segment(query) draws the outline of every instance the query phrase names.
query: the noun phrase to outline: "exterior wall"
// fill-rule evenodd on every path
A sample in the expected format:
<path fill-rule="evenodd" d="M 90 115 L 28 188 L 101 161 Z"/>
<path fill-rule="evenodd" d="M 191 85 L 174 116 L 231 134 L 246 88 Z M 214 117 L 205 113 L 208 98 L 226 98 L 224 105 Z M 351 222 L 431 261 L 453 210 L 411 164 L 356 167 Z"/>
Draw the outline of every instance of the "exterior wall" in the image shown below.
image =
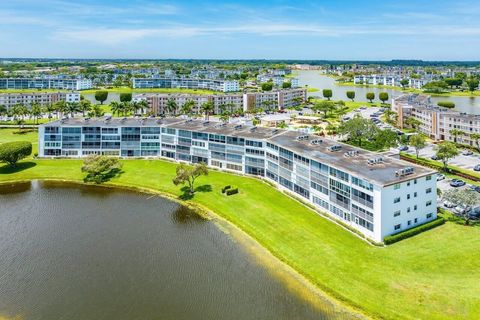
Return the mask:
<path fill-rule="evenodd" d="M 239 91 L 239 85 L 237 81 L 212 80 L 208 79 L 200 79 L 178 78 L 133 78 L 133 88 L 173 88 L 196 89 L 203 89 L 226 92 L 230 92 Z"/>
<path fill-rule="evenodd" d="M 38 78 L 0 78 L 0 89 L 48 89 L 71 90 L 81 90 L 88 89 L 92 88 L 92 81 L 88 79 L 60 79 Z"/>
<path fill-rule="evenodd" d="M 108 125 L 102 126 L 89 126 L 87 121 L 84 126 L 56 125 L 42 125 L 39 129 L 39 157 L 82 157 L 91 154 L 100 154 L 125 157 L 161 157 L 184 162 L 204 162 L 212 167 L 239 173 L 260 176 L 273 182 L 280 188 L 286 190 L 309 202 L 335 219 L 356 229 L 367 237 L 380 242 L 387 235 L 401 231 L 435 218 L 436 200 L 436 180 L 434 174 L 429 181 L 424 176 L 401 183 L 399 190 L 394 185 L 385 187 L 377 185 L 357 176 L 313 159 L 307 154 L 299 154 L 265 139 L 194 132 L 187 130 L 176 129 L 172 126 L 137 127 L 115 126 Z M 403 197 L 399 203 L 392 203 L 396 196 Z M 392 216 L 396 210 L 402 210 L 399 217 Z M 407 194 L 411 194 L 412 200 L 403 199 Z M 416 218 L 418 222 L 408 225 L 408 220 L 412 221 Z M 401 224 L 401 229 L 395 230 L 395 224 Z M 432 218 L 426 219 L 427 213 L 432 213 Z M 426 194 L 426 188 L 431 188 L 431 193 Z M 412 211 L 407 214 L 406 209 L 410 206 Z M 418 205 L 417 210 L 413 210 L 414 203 Z M 430 206 L 426 206 L 426 201 L 431 201 Z M 417 197 L 412 196 L 417 191 Z"/>
<path fill-rule="evenodd" d="M 76 92 L 67 93 L 59 92 L 40 92 L 36 93 L 10 93 L 0 94 L 0 104 L 10 108 L 17 104 L 21 104 L 30 108 L 32 104 L 37 103 L 43 106 L 53 104 L 59 101 L 63 100 L 67 102 L 80 102 L 80 93 Z"/>

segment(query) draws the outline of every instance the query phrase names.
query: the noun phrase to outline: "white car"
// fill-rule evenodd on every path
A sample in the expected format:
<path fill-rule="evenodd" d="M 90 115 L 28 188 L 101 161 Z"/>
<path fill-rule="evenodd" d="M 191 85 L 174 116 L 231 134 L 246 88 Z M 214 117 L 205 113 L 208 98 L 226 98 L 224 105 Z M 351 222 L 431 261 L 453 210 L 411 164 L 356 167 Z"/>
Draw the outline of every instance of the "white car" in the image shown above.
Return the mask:
<path fill-rule="evenodd" d="M 444 207 L 448 208 L 452 208 L 455 207 L 455 204 L 449 201 L 444 201 L 443 203 Z"/>
<path fill-rule="evenodd" d="M 445 179 L 445 175 L 443 174 L 437 174 L 437 176 L 436 180 L 439 181 L 444 180 Z"/>
<path fill-rule="evenodd" d="M 466 149 L 462 151 L 462 155 L 467 156 L 473 155 L 473 152 L 470 150 Z"/>

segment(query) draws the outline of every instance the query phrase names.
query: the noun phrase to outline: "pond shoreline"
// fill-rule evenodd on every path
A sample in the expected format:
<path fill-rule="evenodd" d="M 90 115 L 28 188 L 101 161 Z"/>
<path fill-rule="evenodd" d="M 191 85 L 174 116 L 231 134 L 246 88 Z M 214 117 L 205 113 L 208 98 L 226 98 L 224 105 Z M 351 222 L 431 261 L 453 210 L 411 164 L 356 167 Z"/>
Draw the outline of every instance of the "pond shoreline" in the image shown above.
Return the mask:
<path fill-rule="evenodd" d="M 360 308 L 352 305 L 336 296 L 334 293 L 320 287 L 311 281 L 297 270 L 278 257 L 274 253 L 245 231 L 235 224 L 209 208 L 199 204 L 179 199 L 175 195 L 155 189 L 142 187 L 120 183 L 94 184 L 87 184 L 78 180 L 68 179 L 22 179 L 5 181 L 1 181 L 0 185 L 11 185 L 36 181 L 53 182 L 83 186 L 90 186 L 130 191 L 162 197 L 166 199 L 179 204 L 195 212 L 204 219 L 212 221 L 223 232 L 229 236 L 236 242 L 261 265 L 265 268 L 294 294 L 306 301 L 319 310 L 322 310 L 322 302 L 330 304 L 336 312 L 347 315 L 353 319 L 364 319 L 375 318 L 375 316 L 368 314 Z"/>

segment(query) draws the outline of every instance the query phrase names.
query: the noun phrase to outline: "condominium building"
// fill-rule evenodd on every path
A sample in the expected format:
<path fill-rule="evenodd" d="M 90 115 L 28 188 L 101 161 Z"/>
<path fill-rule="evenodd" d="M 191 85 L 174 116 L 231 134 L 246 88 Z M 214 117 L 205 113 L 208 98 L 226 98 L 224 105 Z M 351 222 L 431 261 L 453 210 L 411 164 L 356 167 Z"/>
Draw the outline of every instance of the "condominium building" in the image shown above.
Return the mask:
<path fill-rule="evenodd" d="M 192 112 L 199 113 L 202 104 L 206 102 L 212 102 L 214 106 L 213 113 L 219 114 L 221 109 L 225 108 L 230 111 L 239 110 L 248 111 L 257 108 L 282 109 L 298 105 L 306 101 L 307 97 L 307 93 L 306 89 L 285 89 L 266 92 L 253 92 L 237 93 L 215 94 L 208 95 L 200 94 L 163 94 L 159 93 L 145 94 L 139 94 L 134 96 L 134 101 L 146 100 L 151 111 L 156 115 L 168 113 L 166 109 L 168 101 L 174 101 L 179 108 L 188 101 L 194 101 Z"/>
<path fill-rule="evenodd" d="M 30 108 L 32 104 L 38 104 L 42 106 L 53 104 L 59 101 L 74 102 L 80 102 L 80 92 L 32 92 L 30 93 L 0 93 L 0 105 L 6 106 L 8 110 L 15 105 L 20 104 Z"/>
<path fill-rule="evenodd" d="M 374 75 L 358 75 L 354 77 L 354 84 L 378 85 L 393 86 L 402 86 L 401 81 L 403 79 L 408 79 L 408 86 L 411 88 L 421 89 L 424 85 L 431 81 L 424 78 L 420 79 L 416 79 L 408 77 L 404 78 L 398 75 L 378 75 L 372 74 Z"/>
<path fill-rule="evenodd" d="M 435 171 L 392 158 L 384 158 L 377 154 L 316 136 L 303 135 L 297 132 L 276 129 L 172 118 L 163 119 L 149 118 L 144 119 L 107 117 L 96 119 L 65 119 L 41 125 L 39 129 L 39 157 L 81 157 L 93 154 L 126 157 L 161 157 L 189 163 L 205 162 L 210 167 L 242 174 L 253 175 L 269 181 L 282 190 L 293 194 L 335 219 L 376 241 L 382 241 L 384 237 L 419 225 L 436 218 L 436 182 Z M 276 212 L 271 212 L 273 220 Z"/>
<path fill-rule="evenodd" d="M 282 87 L 283 83 L 286 82 L 290 82 L 292 88 L 298 88 L 299 86 L 299 79 L 297 78 L 285 78 L 285 77 L 272 74 L 261 74 L 256 77 L 257 84 L 258 83 L 272 82 L 274 86 L 278 87 Z"/>
<path fill-rule="evenodd" d="M 47 89 L 70 90 L 83 90 L 92 88 L 92 80 L 88 79 L 75 79 L 53 78 L 0 78 L 0 89 Z"/>
<path fill-rule="evenodd" d="M 240 87 L 238 81 L 218 80 L 205 79 L 177 78 L 172 78 L 133 78 L 133 88 L 139 89 L 152 88 L 166 88 L 189 89 L 204 89 L 216 91 L 227 92 L 235 92 L 240 91 Z"/>
<path fill-rule="evenodd" d="M 397 118 L 398 124 L 402 128 L 406 126 L 406 121 L 410 116 L 420 121 L 419 131 L 425 134 L 435 140 L 441 140 L 452 141 L 476 147 L 475 140 L 470 137 L 472 133 L 480 134 L 480 115 L 473 115 L 459 112 L 433 105 L 428 95 L 403 95 L 392 100 L 392 111 L 396 112 L 398 116 Z M 450 133 L 454 129 L 459 130 L 464 133 L 456 136 Z"/>

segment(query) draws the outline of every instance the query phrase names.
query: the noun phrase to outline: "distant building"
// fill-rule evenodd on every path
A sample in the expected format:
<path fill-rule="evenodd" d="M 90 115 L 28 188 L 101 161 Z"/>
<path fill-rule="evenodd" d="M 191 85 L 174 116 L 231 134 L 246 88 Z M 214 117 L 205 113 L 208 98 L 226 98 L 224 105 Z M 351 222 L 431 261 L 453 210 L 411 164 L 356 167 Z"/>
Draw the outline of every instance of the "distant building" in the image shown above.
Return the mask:
<path fill-rule="evenodd" d="M 4 105 L 9 109 L 15 105 L 19 104 L 23 105 L 30 108 L 32 104 L 37 103 L 43 106 L 50 105 L 62 100 L 68 102 L 80 102 L 80 92 L 33 92 L 31 93 L 0 93 L 0 105 Z"/>
<path fill-rule="evenodd" d="M 150 88 L 166 88 L 189 89 L 202 89 L 225 92 L 235 92 L 240 91 L 240 87 L 238 81 L 217 80 L 205 79 L 177 78 L 133 78 L 133 88 L 143 89 Z"/>
<path fill-rule="evenodd" d="M 92 88 L 92 81 L 89 79 L 75 79 L 53 78 L 0 78 L 0 89 L 46 89 L 69 90 L 84 90 Z"/>

